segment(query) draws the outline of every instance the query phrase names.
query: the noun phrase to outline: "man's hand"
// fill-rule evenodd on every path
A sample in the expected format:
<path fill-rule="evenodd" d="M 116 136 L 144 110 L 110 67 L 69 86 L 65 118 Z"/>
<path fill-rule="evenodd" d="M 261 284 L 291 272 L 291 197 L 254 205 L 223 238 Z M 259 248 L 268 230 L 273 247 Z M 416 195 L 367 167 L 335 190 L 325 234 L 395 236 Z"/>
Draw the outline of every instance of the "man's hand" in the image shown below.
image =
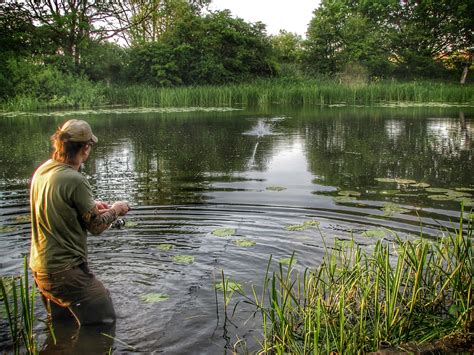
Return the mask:
<path fill-rule="evenodd" d="M 110 208 L 108 204 L 104 202 L 100 201 L 95 201 L 95 204 L 98 210 L 108 209 Z"/>
<path fill-rule="evenodd" d="M 122 201 L 118 201 L 113 204 L 111 208 L 115 210 L 119 216 L 123 216 L 127 213 L 129 212 L 130 208 L 128 204 L 126 202 Z"/>

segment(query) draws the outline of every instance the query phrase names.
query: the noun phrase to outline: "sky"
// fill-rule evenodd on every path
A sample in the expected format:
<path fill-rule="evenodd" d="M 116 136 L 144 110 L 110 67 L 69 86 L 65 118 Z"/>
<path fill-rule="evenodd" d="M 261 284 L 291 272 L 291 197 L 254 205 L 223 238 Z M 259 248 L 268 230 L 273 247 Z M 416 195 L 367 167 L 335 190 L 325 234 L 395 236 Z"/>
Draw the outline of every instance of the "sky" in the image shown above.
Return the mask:
<path fill-rule="evenodd" d="M 255 22 L 260 21 L 267 25 L 267 33 L 273 35 L 278 33 L 280 29 L 296 33 L 304 37 L 309 23 L 313 15 L 313 11 L 318 7 L 320 0 L 212 0 L 210 8 L 214 10 L 220 10 L 229 9 L 233 16 L 242 18 L 248 22 Z"/>

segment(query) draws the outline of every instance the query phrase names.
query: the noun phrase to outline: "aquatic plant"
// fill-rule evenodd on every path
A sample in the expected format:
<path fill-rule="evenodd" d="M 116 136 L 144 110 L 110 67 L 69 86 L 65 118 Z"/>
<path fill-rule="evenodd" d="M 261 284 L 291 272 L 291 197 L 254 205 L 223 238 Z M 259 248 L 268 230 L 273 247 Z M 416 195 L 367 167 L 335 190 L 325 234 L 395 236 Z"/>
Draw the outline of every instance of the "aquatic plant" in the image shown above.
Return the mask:
<path fill-rule="evenodd" d="M 15 217 L 15 221 L 18 223 L 29 223 L 31 221 L 31 217 L 30 214 L 23 214 L 25 215 L 20 215 Z"/>
<path fill-rule="evenodd" d="M 160 250 L 167 251 L 175 247 L 174 246 L 173 244 L 162 243 L 164 244 L 160 244 L 156 247 Z"/>
<path fill-rule="evenodd" d="M 266 190 L 278 192 L 285 190 L 286 190 L 286 188 L 282 186 L 268 186 L 270 187 L 266 187 Z"/>
<path fill-rule="evenodd" d="M 148 293 L 150 294 L 145 294 L 140 296 L 140 299 L 145 302 L 150 303 L 155 303 L 164 301 L 168 300 L 169 296 L 167 294 L 159 293 Z"/>
<path fill-rule="evenodd" d="M 287 225 L 285 228 L 286 230 L 291 231 L 300 231 L 305 230 L 309 228 L 314 226 L 318 226 L 320 223 L 317 221 L 313 220 L 309 220 L 302 223 L 303 224 Z"/>
<path fill-rule="evenodd" d="M 338 195 L 343 196 L 350 196 L 357 197 L 361 196 L 361 193 L 356 191 L 344 190 L 340 190 L 342 191 L 338 191 Z"/>
<path fill-rule="evenodd" d="M 221 237 L 231 236 L 235 235 L 236 231 L 234 228 L 218 228 L 213 231 L 212 234 L 216 236 Z"/>
<path fill-rule="evenodd" d="M 337 196 L 333 198 L 334 202 L 339 203 L 352 203 L 357 200 L 356 199 L 356 198 L 352 196 Z"/>
<path fill-rule="evenodd" d="M 362 231 L 362 236 L 369 238 L 381 238 L 385 237 L 387 233 L 384 230 L 380 229 L 370 229 L 372 230 L 367 230 L 363 232 Z"/>
<path fill-rule="evenodd" d="M 405 213 L 410 212 L 410 210 L 402 207 L 397 204 L 393 203 L 385 203 L 383 207 L 382 206 L 382 211 L 383 211 L 385 216 L 391 216 L 394 214 L 398 213 L 402 214 Z"/>
<path fill-rule="evenodd" d="M 442 236 L 435 241 L 422 238 L 405 240 L 395 236 L 394 241 L 379 240 L 372 249 L 365 249 L 353 242 L 336 240 L 334 246 L 326 248 L 324 259 L 317 268 L 298 272 L 290 265 L 285 269 L 281 265 L 272 272 L 270 256 L 265 277 L 258 292 L 254 285 L 251 293 L 240 292 L 239 296 L 252 305 L 261 317 L 262 337 L 258 353 L 326 354 L 330 353 L 351 354 L 372 352 L 388 346 L 395 350 L 410 351 L 410 344 L 446 344 L 454 338 L 458 351 L 472 339 L 474 303 L 472 270 L 474 266 L 473 229 L 474 216 L 470 214 L 465 218 L 462 212 L 457 230 L 441 229 Z"/>
<path fill-rule="evenodd" d="M 186 255 L 177 255 L 173 257 L 173 261 L 177 263 L 184 264 L 190 264 L 194 262 L 195 258 L 194 256 Z"/>
<path fill-rule="evenodd" d="M 0 225 L 0 233 L 10 233 L 18 230 L 18 226 L 10 225 Z"/>
<path fill-rule="evenodd" d="M 136 221 L 131 220 L 127 220 L 125 226 L 128 228 L 134 228 L 138 226 L 140 224 Z"/>
<path fill-rule="evenodd" d="M 244 247 L 248 247 L 256 245 L 256 242 L 252 240 L 246 239 L 238 239 L 240 240 L 235 240 L 234 243 L 237 246 Z"/>
<path fill-rule="evenodd" d="M 279 264 L 284 265 L 294 266 L 297 262 L 296 257 L 295 259 L 293 255 L 292 257 L 288 257 L 280 258 L 278 261 Z"/>
<path fill-rule="evenodd" d="M 20 350 L 24 349 L 27 354 L 37 354 L 37 347 L 36 338 L 34 332 L 34 328 L 35 318 L 34 313 L 35 299 L 36 295 L 34 286 L 30 287 L 29 282 L 27 260 L 25 256 L 24 261 L 24 274 L 18 277 L 1 277 L 0 282 L 1 300 L 3 303 L 5 317 L 8 323 L 12 344 L 12 350 L 14 354 L 20 354 Z"/>
<path fill-rule="evenodd" d="M 209 86 L 177 87 L 164 88 L 147 85 L 105 85 L 82 82 L 78 79 L 77 84 L 69 85 L 57 96 L 47 99 L 39 98 L 32 95 L 17 96 L 0 103 L 0 109 L 7 111 L 29 111 L 50 107 L 96 107 L 102 105 L 124 105 L 138 107 L 159 107 L 198 106 L 202 107 L 243 105 L 248 106 L 268 106 L 276 104 L 285 105 L 313 106 L 326 105 L 331 107 L 358 104 L 369 104 L 384 107 L 406 107 L 429 106 L 433 107 L 460 106 L 468 106 L 474 102 L 474 87 L 435 82 L 380 82 L 363 85 L 350 85 L 328 80 L 308 80 L 290 82 L 276 79 L 259 80 L 249 83 Z"/>
<path fill-rule="evenodd" d="M 236 291 L 241 292 L 243 292 L 242 285 L 236 282 L 235 281 L 225 277 L 223 270 L 222 272 L 222 281 L 214 284 L 214 288 L 216 292 L 216 301 L 217 299 L 217 293 L 218 291 L 223 293 L 225 310 L 224 311 L 227 320 L 227 306 L 230 302 L 232 300 L 232 296 Z"/>

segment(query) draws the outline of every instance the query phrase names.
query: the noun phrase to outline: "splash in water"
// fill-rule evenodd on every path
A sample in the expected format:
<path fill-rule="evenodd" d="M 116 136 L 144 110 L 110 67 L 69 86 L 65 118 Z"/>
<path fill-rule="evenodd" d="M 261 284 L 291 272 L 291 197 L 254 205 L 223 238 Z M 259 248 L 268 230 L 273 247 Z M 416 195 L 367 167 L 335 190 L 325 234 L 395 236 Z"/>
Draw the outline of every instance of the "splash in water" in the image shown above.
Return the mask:
<path fill-rule="evenodd" d="M 273 134 L 272 130 L 272 126 L 263 119 L 259 119 L 257 123 L 251 130 L 244 133 L 242 134 L 246 135 L 250 135 L 254 136 L 261 137 L 268 135 L 272 135 Z"/>

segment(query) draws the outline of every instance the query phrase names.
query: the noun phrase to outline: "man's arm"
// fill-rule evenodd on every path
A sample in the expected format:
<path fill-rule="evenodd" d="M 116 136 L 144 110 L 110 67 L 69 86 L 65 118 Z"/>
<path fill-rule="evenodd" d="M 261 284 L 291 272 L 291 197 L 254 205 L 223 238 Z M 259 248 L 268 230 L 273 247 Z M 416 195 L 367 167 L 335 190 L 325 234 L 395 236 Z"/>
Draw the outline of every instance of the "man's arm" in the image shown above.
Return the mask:
<path fill-rule="evenodd" d="M 129 211 L 129 207 L 127 203 L 123 202 L 115 202 L 110 209 L 99 209 L 97 204 L 89 211 L 83 214 L 82 218 L 86 226 L 86 228 L 90 233 L 94 235 L 98 235 L 108 228 L 112 222 L 116 220 L 118 216 L 123 216 Z"/>
<path fill-rule="evenodd" d="M 85 224 L 86 228 L 90 233 L 94 235 L 98 235 L 108 228 L 112 222 L 116 220 L 118 216 L 118 214 L 116 210 L 112 208 L 105 210 L 99 210 L 96 206 L 91 210 L 82 215 L 82 218 Z"/>

